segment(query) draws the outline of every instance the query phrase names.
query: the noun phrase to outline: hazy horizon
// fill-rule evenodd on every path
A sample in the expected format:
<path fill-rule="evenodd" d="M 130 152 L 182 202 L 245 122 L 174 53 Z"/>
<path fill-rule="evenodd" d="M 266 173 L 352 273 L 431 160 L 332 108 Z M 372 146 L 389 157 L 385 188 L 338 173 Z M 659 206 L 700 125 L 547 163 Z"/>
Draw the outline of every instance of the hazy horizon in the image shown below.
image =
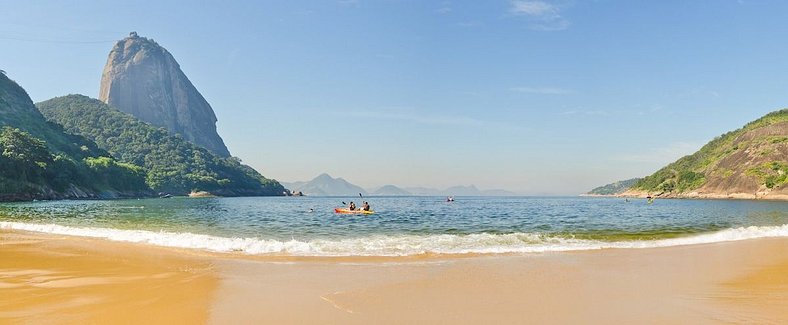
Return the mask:
<path fill-rule="evenodd" d="M 307 181 L 324 172 L 365 188 L 384 186 L 444 188 L 472 184 L 481 189 L 502 189 L 526 195 L 574 195 L 617 180 L 646 176 L 683 155 L 692 153 L 707 142 L 785 105 L 786 78 L 781 78 L 788 65 L 783 56 L 788 29 L 781 22 L 788 3 L 743 1 L 649 2 L 613 1 L 343 1 L 205 3 L 187 6 L 175 1 L 141 1 L 132 3 L 78 2 L 1 2 L 0 11 L 10 13 L 0 23 L 0 69 L 26 89 L 35 102 L 74 93 L 97 97 L 103 66 L 114 43 L 134 31 L 159 43 L 172 53 L 189 79 L 213 107 L 218 119 L 217 129 L 232 154 L 267 176 L 284 182 Z"/>

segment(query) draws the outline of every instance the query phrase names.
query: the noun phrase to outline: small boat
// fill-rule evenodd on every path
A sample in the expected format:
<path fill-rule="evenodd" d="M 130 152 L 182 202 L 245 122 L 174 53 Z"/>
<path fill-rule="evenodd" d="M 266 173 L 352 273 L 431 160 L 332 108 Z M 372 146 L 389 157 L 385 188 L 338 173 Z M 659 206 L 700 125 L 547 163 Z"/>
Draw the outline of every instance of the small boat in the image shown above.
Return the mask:
<path fill-rule="evenodd" d="M 376 212 L 369 210 L 371 211 L 366 211 L 358 209 L 356 210 L 350 210 L 347 208 L 335 208 L 335 213 L 342 214 L 363 214 L 367 215 L 369 214 L 373 214 Z"/>

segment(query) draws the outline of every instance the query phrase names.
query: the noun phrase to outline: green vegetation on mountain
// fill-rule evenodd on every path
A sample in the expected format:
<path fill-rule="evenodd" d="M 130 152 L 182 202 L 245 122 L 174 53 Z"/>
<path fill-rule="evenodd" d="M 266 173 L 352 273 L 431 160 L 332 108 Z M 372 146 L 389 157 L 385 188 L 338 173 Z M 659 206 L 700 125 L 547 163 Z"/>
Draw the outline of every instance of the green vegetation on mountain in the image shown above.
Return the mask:
<path fill-rule="evenodd" d="M 144 173 L 138 167 L 116 162 L 108 153 L 98 148 L 96 144 L 82 137 L 64 133 L 62 127 L 56 124 L 47 122 L 35 107 L 24 89 L 8 78 L 4 73 L 0 73 L 0 144 L 0 201 L 15 200 L 135 196 L 151 194 L 144 182 Z"/>
<path fill-rule="evenodd" d="M 51 121 L 63 125 L 67 132 L 83 136 L 96 142 L 100 148 L 106 150 L 119 161 L 143 167 L 146 172 L 146 184 L 156 191 L 177 194 L 186 194 L 192 191 L 207 191 L 217 195 L 230 196 L 281 195 L 285 190 L 278 182 L 264 177 L 252 168 L 240 163 L 239 159 L 233 157 L 223 158 L 189 142 L 179 135 L 173 135 L 163 128 L 158 128 L 109 106 L 98 100 L 80 95 L 68 95 L 38 103 L 38 107 L 45 117 Z"/>
<path fill-rule="evenodd" d="M 586 194 L 599 195 L 615 195 L 620 194 L 624 192 L 630 188 L 636 183 L 642 179 L 640 178 L 626 179 L 628 180 L 619 181 L 609 184 L 595 188 Z"/>
<path fill-rule="evenodd" d="M 681 158 L 636 183 L 632 189 L 636 190 L 663 195 L 679 195 L 690 192 L 724 195 L 740 193 L 757 197 L 778 194 L 788 194 L 788 135 L 788 108 L 770 113 L 759 119 L 749 123 L 740 129 L 723 134 L 702 147 L 698 152 Z"/>

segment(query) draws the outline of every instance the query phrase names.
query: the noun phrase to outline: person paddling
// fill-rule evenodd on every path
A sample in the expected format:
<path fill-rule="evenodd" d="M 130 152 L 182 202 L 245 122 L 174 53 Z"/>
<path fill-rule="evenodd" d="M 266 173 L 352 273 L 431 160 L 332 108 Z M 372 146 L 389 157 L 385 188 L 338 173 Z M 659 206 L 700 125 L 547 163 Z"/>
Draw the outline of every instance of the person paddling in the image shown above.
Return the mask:
<path fill-rule="evenodd" d="M 370 207 L 368 203 L 369 202 L 364 201 L 362 205 L 362 208 L 360 208 L 364 211 L 370 211 Z"/>
<path fill-rule="evenodd" d="M 351 212 L 352 211 L 356 210 L 356 206 L 354 202 L 352 201 L 351 201 L 348 208 Z"/>

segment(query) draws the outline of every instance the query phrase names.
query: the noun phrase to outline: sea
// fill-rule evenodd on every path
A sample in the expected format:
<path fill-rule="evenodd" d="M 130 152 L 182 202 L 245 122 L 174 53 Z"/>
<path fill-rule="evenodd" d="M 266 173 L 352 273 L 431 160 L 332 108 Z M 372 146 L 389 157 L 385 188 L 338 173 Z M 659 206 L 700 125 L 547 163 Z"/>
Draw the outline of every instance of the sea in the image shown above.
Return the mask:
<path fill-rule="evenodd" d="M 85 237 L 233 254 L 269 256 L 411 256 L 441 254 L 520 254 L 605 249 L 661 247 L 712 243 L 770 237 L 788 237 L 788 201 L 656 199 L 651 203 L 644 199 L 581 197 L 455 197 L 455 202 L 447 202 L 445 197 L 279 197 L 201 198 L 175 197 L 163 199 L 49 201 L 0 203 L 0 229 L 6 229 Z M 354 201 L 358 205 L 367 200 L 375 212 L 371 215 L 354 215 L 336 214 L 333 209 Z"/>

